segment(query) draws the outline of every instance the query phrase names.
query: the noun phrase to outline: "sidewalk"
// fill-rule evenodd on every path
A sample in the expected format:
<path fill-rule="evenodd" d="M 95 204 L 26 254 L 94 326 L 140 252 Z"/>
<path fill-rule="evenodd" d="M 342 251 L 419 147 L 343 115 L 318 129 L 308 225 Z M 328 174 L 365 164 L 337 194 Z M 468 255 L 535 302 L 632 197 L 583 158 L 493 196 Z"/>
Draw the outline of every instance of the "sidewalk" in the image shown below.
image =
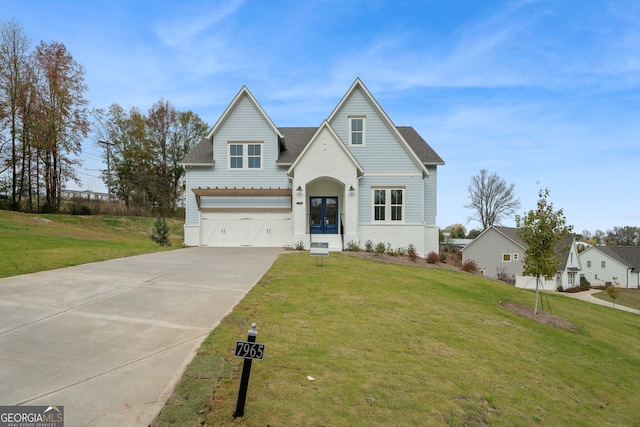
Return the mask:
<path fill-rule="evenodd" d="M 640 314 L 640 310 L 638 310 L 616 304 L 614 305 L 610 302 L 605 301 L 600 299 L 593 296 L 594 293 L 601 292 L 601 290 L 597 289 L 591 289 L 587 291 L 578 292 L 574 293 L 567 293 L 563 292 L 559 294 L 573 298 L 596 304 L 629 312 Z"/>

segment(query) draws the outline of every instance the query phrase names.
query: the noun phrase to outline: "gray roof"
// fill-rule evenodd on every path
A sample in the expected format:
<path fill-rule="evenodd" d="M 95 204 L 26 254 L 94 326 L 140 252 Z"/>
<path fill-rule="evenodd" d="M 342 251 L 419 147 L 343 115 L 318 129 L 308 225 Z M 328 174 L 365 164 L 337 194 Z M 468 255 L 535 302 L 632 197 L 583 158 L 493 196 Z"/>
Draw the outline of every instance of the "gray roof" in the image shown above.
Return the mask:
<path fill-rule="evenodd" d="M 573 236 L 569 236 L 556 244 L 556 251 L 559 255 L 560 260 L 559 271 L 564 271 L 566 268 L 568 260 L 570 247 L 574 238 Z M 525 249 L 526 249 L 530 246 L 527 244 L 518 237 L 518 228 L 499 226 L 494 226 L 492 227 L 517 244 Z"/>
<path fill-rule="evenodd" d="M 281 149 L 277 162 L 279 164 L 292 164 L 301 153 L 318 129 L 317 127 L 282 127 L 277 129 L 283 136 L 284 141 L 280 141 L 280 146 L 287 148 Z M 400 126 L 396 128 L 420 160 L 426 165 L 443 165 L 444 161 L 440 157 L 412 127 L 408 126 Z M 204 138 L 183 158 L 182 164 L 189 165 L 213 165 L 213 148 L 211 140 Z"/>
<path fill-rule="evenodd" d="M 626 266 L 633 269 L 635 271 L 640 271 L 640 247 L 636 246 L 595 246 L 594 248 L 600 251 Z"/>
<path fill-rule="evenodd" d="M 185 157 L 181 163 L 185 165 L 213 165 L 213 146 L 212 141 L 206 138 L 202 138 L 200 142 L 194 146 L 191 150 Z"/>

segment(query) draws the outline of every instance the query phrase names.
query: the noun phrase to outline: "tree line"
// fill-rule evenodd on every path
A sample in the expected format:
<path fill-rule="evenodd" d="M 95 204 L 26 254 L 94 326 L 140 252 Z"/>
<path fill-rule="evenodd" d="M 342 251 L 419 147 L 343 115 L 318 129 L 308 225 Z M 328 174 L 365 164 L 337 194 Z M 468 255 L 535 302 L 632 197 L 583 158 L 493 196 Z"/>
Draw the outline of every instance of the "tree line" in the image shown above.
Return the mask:
<path fill-rule="evenodd" d="M 126 208 L 139 207 L 164 215 L 169 214 L 175 210 L 182 191 L 183 170 L 179 162 L 207 131 L 208 125 L 191 111 L 179 112 L 170 102 L 163 99 L 153 104 L 146 114 L 134 107 L 127 111 L 115 103 L 106 110 L 89 108 L 89 102 L 85 97 L 88 88 L 85 82 L 85 71 L 61 42 L 41 42 L 34 47 L 20 24 L 13 19 L 6 22 L 0 22 L 0 195 L 8 200 L 9 209 L 36 212 L 55 212 L 60 210 L 62 192 L 66 183 L 72 181 L 81 185 L 77 170 L 81 165 L 82 142 L 92 135 L 95 144 L 102 142 L 102 155 L 109 168 L 100 174 L 111 195 L 125 204 Z"/>

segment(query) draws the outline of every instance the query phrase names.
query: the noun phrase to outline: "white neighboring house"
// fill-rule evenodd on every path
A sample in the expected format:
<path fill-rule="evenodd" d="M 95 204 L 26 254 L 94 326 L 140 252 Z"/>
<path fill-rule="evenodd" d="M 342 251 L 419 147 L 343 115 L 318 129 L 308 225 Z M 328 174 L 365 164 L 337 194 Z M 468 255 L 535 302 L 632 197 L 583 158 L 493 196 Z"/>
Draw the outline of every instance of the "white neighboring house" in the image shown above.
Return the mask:
<path fill-rule="evenodd" d="M 181 162 L 186 170 L 186 197 L 185 246 L 297 246 L 300 242 L 308 249 L 311 242 L 328 242 L 331 250 L 343 250 L 351 241 L 363 246 L 366 241 L 390 243 L 393 249 L 413 244 L 420 255 L 439 250 L 439 230 L 436 226 L 437 167 L 445 163 L 413 128 L 394 124 L 361 81 L 357 79 L 320 127 L 277 127 L 247 88 L 242 88 L 207 135 Z"/>
<path fill-rule="evenodd" d="M 592 246 L 579 254 L 583 268 L 583 275 L 593 286 L 601 286 L 612 285 L 627 288 L 640 288 L 640 247 L 634 246 Z"/>
<path fill-rule="evenodd" d="M 62 198 L 69 199 L 77 198 L 81 199 L 94 200 L 99 200 L 108 201 L 108 193 L 100 193 L 89 190 L 70 190 L 66 189 L 61 191 Z"/>
<path fill-rule="evenodd" d="M 527 244 L 517 237 L 517 228 L 497 226 L 492 226 L 482 232 L 476 239 L 462 250 L 462 261 L 475 260 L 479 269 L 483 274 L 496 279 L 500 271 L 512 279 L 517 287 L 532 289 L 536 288 L 535 277 L 523 276 L 523 263 L 525 250 L 529 248 Z M 554 279 L 549 281 L 542 280 L 542 290 L 556 290 L 560 285 L 564 289 L 579 285 L 579 274 L 581 270 L 581 265 L 574 237 L 569 237 L 558 244 L 558 251 L 560 255 L 561 263 Z"/>

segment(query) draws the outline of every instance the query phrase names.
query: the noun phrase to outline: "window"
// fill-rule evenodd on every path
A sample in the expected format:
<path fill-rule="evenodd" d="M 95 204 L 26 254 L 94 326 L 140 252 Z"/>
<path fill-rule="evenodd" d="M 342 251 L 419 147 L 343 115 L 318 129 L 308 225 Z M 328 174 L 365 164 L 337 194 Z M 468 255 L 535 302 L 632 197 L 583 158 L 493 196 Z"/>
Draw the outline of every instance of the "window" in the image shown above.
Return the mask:
<path fill-rule="evenodd" d="M 365 146 L 365 116 L 350 116 L 349 119 L 349 141 L 350 145 L 357 146 Z"/>
<path fill-rule="evenodd" d="M 513 258 L 511 258 L 515 261 L 517 261 L 519 258 L 519 254 L 517 253 L 513 253 Z"/>
<path fill-rule="evenodd" d="M 601 268 L 606 268 L 606 261 L 602 260 L 604 261 L 601 261 Z"/>
<path fill-rule="evenodd" d="M 404 198 L 404 189 L 398 188 L 378 188 L 373 190 L 373 214 L 374 222 L 403 222 Z"/>
<path fill-rule="evenodd" d="M 574 272 L 569 272 L 568 275 L 568 284 L 571 285 L 575 285 L 575 281 L 576 273 Z"/>
<path fill-rule="evenodd" d="M 590 268 L 591 266 L 591 262 L 589 259 L 587 262 L 587 267 Z"/>
<path fill-rule="evenodd" d="M 511 254 L 509 253 L 503 253 L 502 256 L 502 261 L 505 262 L 510 262 L 511 260 Z"/>
<path fill-rule="evenodd" d="M 244 143 L 234 142 L 228 144 L 228 155 L 229 161 L 228 165 L 229 169 L 262 169 L 262 143 Z"/>

